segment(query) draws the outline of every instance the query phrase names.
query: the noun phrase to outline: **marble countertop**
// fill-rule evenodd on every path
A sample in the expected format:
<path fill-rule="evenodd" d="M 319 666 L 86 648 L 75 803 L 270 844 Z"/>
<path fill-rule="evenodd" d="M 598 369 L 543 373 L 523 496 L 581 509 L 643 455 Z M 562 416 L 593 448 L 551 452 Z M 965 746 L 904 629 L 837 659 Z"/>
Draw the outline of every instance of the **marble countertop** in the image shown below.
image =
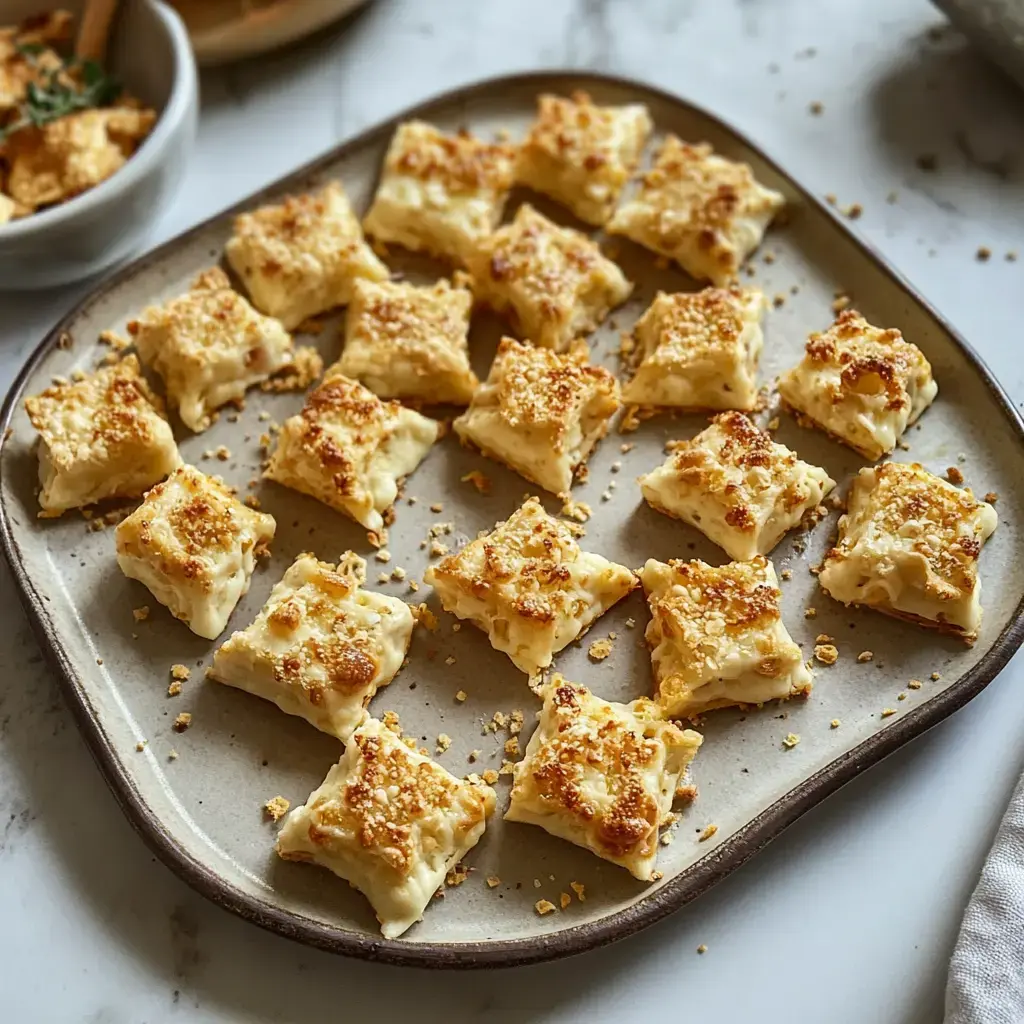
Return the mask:
<path fill-rule="evenodd" d="M 626 1021 L 666 1015 L 730 1021 L 933 1022 L 940 1018 L 946 966 L 965 904 L 1024 759 L 1024 662 L 1018 657 L 972 704 L 814 809 L 754 860 L 694 904 L 630 941 L 568 961 L 510 972 L 456 975 L 388 968 L 332 957 L 266 934 L 204 901 L 154 859 L 124 819 L 93 765 L 20 611 L 7 571 L 0 571 L 0 596 L 8 624 L 0 637 L 0 995 L 4 1019 L 22 1022 L 310 1022 L 347 1017 L 418 1021 Z M 177 202 L 156 227 L 153 241 L 171 236 L 341 139 L 438 90 L 504 71 L 561 66 L 597 68 L 640 77 L 707 106 L 747 132 L 811 188 L 865 208 L 855 228 L 887 256 L 980 350 L 1015 401 L 1024 399 L 1019 306 L 1024 264 L 1004 258 L 1024 237 L 1024 95 L 988 68 L 923 0 L 524 0 L 504 4 L 467 0 L 378 0 L 356 17 L 291 51 L 204 76 L 199 147 Z M 83 292 L 75 289 L 0 298 L 0 379 L 5 387 L 46 330 Z"/>

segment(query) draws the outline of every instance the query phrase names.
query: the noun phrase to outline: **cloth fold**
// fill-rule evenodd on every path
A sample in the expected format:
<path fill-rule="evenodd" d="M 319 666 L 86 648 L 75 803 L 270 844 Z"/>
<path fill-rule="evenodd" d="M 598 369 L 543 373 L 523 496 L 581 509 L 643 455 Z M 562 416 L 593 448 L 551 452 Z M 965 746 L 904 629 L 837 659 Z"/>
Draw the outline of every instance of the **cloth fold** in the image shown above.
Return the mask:
<path fill-rule="evenodd" d="M 1024 1020 L 1024 781 L 1023 777 L 1015 791 L 984 866 L 979 882 L 968 904 L 951 962 L 947 986 L 944 1024 L 1022 1024 Z"/>

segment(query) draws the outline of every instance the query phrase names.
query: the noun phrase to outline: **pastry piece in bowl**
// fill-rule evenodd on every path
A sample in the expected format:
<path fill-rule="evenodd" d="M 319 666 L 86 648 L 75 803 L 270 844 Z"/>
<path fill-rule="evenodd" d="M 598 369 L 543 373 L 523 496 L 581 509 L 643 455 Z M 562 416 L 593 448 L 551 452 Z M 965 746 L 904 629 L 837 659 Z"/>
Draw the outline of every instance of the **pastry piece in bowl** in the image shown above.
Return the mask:
<path fill-rule="evenodd" d="M 40 436 L 38 448 L 41 516 L 58 516 L 64 511 L 110 498 L 137 497 L 181 465 L 181 459 L 160 398 L 155 395 L 142 375 L 137 357 L 130 355 L 115 364 L 50 387 L 25 401 L 27 415 Z"/>
<path fill-rule="evenodd" d="M 660 826 L 671 818 L 671 805 L 704 738 L 697 732 L 683 729 L 666 720 L 660 707 L 645 697 L 625 704 L 602 700 L 584 686 L 567 680 L 555 672 L 547 686 L 537 728 L 533 732 L 522 760 L 516 763 L 509 807 L 504 820 L 536 825 L 611 862 L 620 865 L 641 881 L 654 880 Z"/>
<path fill-rule="evenodd" d="M 391 682 L 407 654 L 414 624 L 413 612 L 404 601 L 365 588 L 366 562 L 349 551 L 335 564 L 320 562 L 312 553 L 301 553 L 276 586 L 254 622 L 231 636 L 215 653 L 210 677 L 274 702 L 284 712 L 302 717 L 316 727 L 345 741 L 363 718 L 363 710 L 377 691 Z"/>
<path fill-rule="evenodd" d="M 119 524 L 115 533 L 118 565 L 127 577 L 142 582 L 159 602 L 198 635 L 211 640 L 219 637 L 239 599 L 248 591 L 256 561 L 274 537 L 276 522 L 272 516 L 247 508 L 218 477 L 209 476 L 186 464 L 148 492 L 141 506 Z"/>
<path fill-rule="evenodd" d="M 487 634 L 494 649 L 507 653 L 516 666 L 532 678 L 551 664 L 554 655 L 586 631 L 607 610 L 634 589 L 637 580 L 631 570 L 580 548 L 568 523 L 550 516 L 536 498 L 530 498 L 506 521 L 429 568 L 423 579 L 435 589 L 444 609 L 475 624 Z"/>
<path fill-rule="evenodd" d="M 656 702 L 668 717 L 688 719 L 714 709 L 736 705 L 752 705 L 803 694 L 811 690 L 812 678 L 798 645 L 792 640 L 781 618 L 779 583 L 772 563 L 761 554 L 750 560 L 713 567 L 699 560 L 661 562 L 649 558 L 640 575 L 652 617 L 645 634 L 650 648 L 656 687 Z"/>
<path fill-rule="evenodd" d="M 732 559 L 743 561 L 770 552 L 788 531 L 798 525 L 805 514 L 817 506 L 836 484 L 823 469 L 805 462 L 784 445 L 774 442 L 768 433 L 760 430 L 741 412 L 723 412 L 713 419 L 711 425 L 691 440 L 671 442 L 665 463 L 640 478 L 641 491 L 651 507 L 695 526 Z"/>
<path fill-rule="evenodd" d="M 611 419 L 619 407 L 619 387 L 613 375 L 604 367 L 589 365 L 587 346 L 581 342 L 564 355 L 505 338 L 500 344 L 486 382 L 477 391 L 467 411 L 454 421 L 453 428 L 460 438 L 554 494 L 567 494 L 571 489 L 574 473 L 583 465 L 600 439 L 607 433 Z"/>
<path fill-rule="evenodd" d="M 347 742 L 345 753 L 303 805 L 291 811 L 278 834 L 276 849 L 281 858 L 318 864 L 347 881 L 369 899 L 386 938 L 398 938 L 422 917 L 437 890 L 443 886 L 447 872 L 458 864 L 479 841 L 496 804 L 496 794 L 489 786 L 459 779 L 399 737 L 397 716 L 385 715 L 385 723 L 366 716 Z"/>
<path fill-rule="evenodd" d="M 840 518 L 838 543 L 828 552 L 818 579 L 824 591 L 842 603 L 861 605 L 956 636 L 971 644 L 976 639 L 982 616 L 978 562 L 982 546 L 999 523 L 994 507 L 976 499 L 969 488 L 958 488 L 925 470 L 921 465 L 887 462 L 877 467 L 861 469 L 849 492 L 846 514 Z"/>

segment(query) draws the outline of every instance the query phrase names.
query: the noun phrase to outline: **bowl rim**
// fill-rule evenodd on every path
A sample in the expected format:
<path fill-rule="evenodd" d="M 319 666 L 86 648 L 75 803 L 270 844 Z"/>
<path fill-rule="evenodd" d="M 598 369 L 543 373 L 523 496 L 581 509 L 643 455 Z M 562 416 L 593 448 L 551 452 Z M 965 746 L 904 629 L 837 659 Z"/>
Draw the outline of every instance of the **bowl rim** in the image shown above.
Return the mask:
<path fill-rule="evenodd" d="M 154 128 L 136 152 L 111 176 L 81 194 L 41 212 L 32 214 L 0 225 L 0 245 L 44 233 L 49 228 L 90 212 L 105 203 L 117 193 L 147 175 L 161 159 L 167 143 L 195 103 L 198 95 L 198 75 L 187 31 L 179 15 L 162 0 L 135 0 L 154 12 L 170 40 L 174 64 L 174 70 L 171 91 Z"/>

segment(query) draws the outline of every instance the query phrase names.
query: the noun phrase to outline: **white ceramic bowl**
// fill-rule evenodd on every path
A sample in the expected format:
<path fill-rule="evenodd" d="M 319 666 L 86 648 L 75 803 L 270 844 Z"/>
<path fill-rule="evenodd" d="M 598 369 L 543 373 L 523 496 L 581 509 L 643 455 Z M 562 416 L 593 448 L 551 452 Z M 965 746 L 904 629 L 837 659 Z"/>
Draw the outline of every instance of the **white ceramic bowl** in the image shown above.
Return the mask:
<path fill-rule="evenodd" d="M 159 0 L 124 0 L 114 27 L 107 63 L 128 91 L 158 111 L 159 119 L 150 135 L 126 165 L 101 184 L 64 204 L 0 226 L 0 290 L 18 290 L 53 286 L 89 277 L 125 259 L 138 249 L 181 180 L 195 137 L 198 106 L 197 72 L 186 29 L 177 14 Z M 0 0 L 0 24 L 11 24 L 26 16 L 55 6 L 45 0 Z M 61 0 L 60 6 L 79 14 L 84 0 Z"/>

